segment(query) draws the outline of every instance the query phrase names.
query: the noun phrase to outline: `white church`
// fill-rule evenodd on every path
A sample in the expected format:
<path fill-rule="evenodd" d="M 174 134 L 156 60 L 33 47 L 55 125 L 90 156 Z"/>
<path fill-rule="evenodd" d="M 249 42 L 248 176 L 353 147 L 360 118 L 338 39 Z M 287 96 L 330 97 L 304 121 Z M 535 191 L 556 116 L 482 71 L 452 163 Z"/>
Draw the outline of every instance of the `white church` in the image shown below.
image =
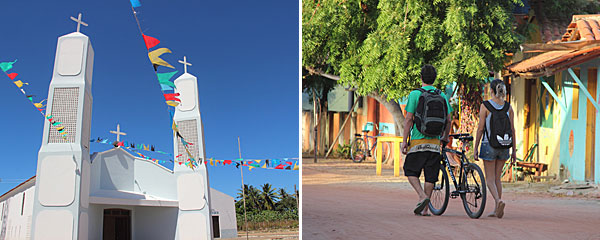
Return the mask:
<path fill-rule="evenodd" d="M 48 93 L 47 113 L 60 120 L 68 133 L 65 138 L 46 120 L 44 124 L 42 143 L 38 154 L 37 175 L 0 196 L 0 240 L 25 239 L 47 239 L 51 240 L 82 239 L 116 239 L 120 240 L 135 239 L 205 239 L 237 237 L 236 215 L 233 198 L 209 187 L 206 165 L 202 163 L 193 169 L 176 163 L 172 171 L 152 161 L 137 157 L 118 147 L 102 152 L 90 154 L 90 136 L 92 105 L 91 93 L 94 52 L 88 37 L 79 32 L 80 19 L 73 19 L 78 22 L 78 31 L 58 38 L 54 69 Z M 173 120 L 177 123 L 181 135 L 189 142 L 194 143 L 188 148 L 194 158 L 201 161 L 205 158 L 203 130 L 199 107 L 197 78 L 187 72 L 187 64 L 186 71 L 173 82 L 182 101 L 176 108 Z M 182 155 L 176 160 L 183 161 L 187 159 L 184 147 L 174 133 L 174 156 Z"/>

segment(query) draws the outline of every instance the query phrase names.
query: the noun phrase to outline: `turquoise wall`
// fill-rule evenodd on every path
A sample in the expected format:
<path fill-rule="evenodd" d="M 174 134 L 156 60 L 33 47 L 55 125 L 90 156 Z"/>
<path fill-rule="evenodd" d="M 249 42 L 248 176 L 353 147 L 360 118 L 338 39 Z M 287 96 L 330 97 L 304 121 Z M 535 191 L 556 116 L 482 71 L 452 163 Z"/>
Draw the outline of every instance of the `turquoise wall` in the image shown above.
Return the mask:
<path fill-rule="evenodd" d="M 562 71 L 562 78 L 563 85 L 562 92 L 562 99 L 566 105 L 568 110 L 567 112 L 561 111 L 559 116 L 562 124 L 560 151 L 560 162 L 570 173 L 570 180 L 575 181 L 585 181 L 585 176 L 586 137 L 587 97 L 583 92 L 581 85 L 579 92 L 579 111 L 577 120 L 572 120 L 572 115 L 573 89 L 572 84 L 575 82 L 567 71 Z M 600 183 L 600 120 L 600 115 L 596 112 L 596 126 L 595 142 L 596 146 L 595 161 L 595 182 Z M 580 81 L 587 86 L 588 72 L 588 68 L 596 68 L 600 70 L 600 60 L 594 60 L 571 68 L 580 68 Z M 569 139 L 571 131 L 573 131 L 574 141 L 573 155 L 571 156 L 569 150 Z M 599 96 L 595 96 L 597 100 Z M 597 93 L 600 92 L 597 88 Z"/>

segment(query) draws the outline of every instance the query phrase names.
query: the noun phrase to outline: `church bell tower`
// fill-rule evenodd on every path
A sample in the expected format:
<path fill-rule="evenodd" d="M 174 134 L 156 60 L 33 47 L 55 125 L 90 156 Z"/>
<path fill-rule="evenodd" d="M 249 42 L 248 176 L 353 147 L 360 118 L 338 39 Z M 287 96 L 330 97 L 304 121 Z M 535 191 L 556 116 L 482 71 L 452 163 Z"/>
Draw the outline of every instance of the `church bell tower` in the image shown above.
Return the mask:
<path fill-rule="evenodd" d="M 177 125 L 181 135 L 184 137 L 185 141 L 193 143 L 187 147 L 191 154 L 199 164 L 192 169 L 184 164 L 175 164 L 174 169 L 174 173 L 176 177 L 177 191 L 179 205 L 176 236 L 177 240 L 186 239 L 213 239 L 211 217 L 210 212 L 208 175 L 206 166 L 204 162 L 206 158 L 205 156 L 203 127 L 201 119 L 199 106 L 197 78 L 187 72 L 187 66 L 192 64 L 187 63 L 185 57 L 183 63 L 186 72 L 174 81 L 176 88 L 176 93 L 180 94 L 181 103 L 177 106 L 173 119 Z M 176 134 L 174 136 L 174 147 L 178 162 L 183 162 L 187 161 L 189 157 L 182 143 Z"/>
<path fill-rule="evenodd" d="M 88 223 L 90 160 L 89 145 L 91 121 L 92 101 L 91 91 L 94 53 L 89 37 L 79 32 L 79 24 L 88 25 L 81 21 L 81 13 L 78 19 L 73 18 L 78 24 L 77 31 L 58 38 L 57 47 L 52 78 L 49 88 L 46 116 L 51 122 L 45 120 L 42 144 L 38 156 L 37 171 L 31 233 L 32 239 L 88 239 Z M 56 126 L 65 127 L 59 131 Z"/>

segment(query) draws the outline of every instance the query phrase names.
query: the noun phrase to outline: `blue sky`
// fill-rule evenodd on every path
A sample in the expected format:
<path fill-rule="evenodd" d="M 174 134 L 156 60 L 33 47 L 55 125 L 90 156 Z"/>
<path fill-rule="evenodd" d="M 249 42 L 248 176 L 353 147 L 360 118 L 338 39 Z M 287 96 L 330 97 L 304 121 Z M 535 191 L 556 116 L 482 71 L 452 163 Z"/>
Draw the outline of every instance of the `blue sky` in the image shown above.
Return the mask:
<path fill-rule="evenodd" d="M 206 156 L 220 159 L 234 159 L 238 157 L 237 137 L 241 137 L 241 149 L 243 158 L 299 158 L 298 63 L 298 3 L 294 1 L 187 1 L 181 0 L 161 1 L 141 0 L 142 6 L 137 9 L 144 34 L 160 39 L 159 47 L 170 48 L 173 52 L 162 57 L 183 73 L 183 66 L 176 61 L 186 56 L 193 65 L 187 70 L 198 78 L 200 107 L 204 127 Z M 36 1 L 3 1 L 0 17 L 3 26 L 0 41 L 0 62 L 18 60 L 11 72 L 20 73 L 18 79 L 31 84 L 23 88 L 37 100 L 46 98 L 53 68 L 57 37 L 76 31 L 76 24 L 68 18 L 83 12 L 83 19 L 90 27 L 82 27 L 81 32 L 89 36 L 95 51 L 95 57 L 92 89 L 93 103 L 91 136 L 114 139 L 114 135 L 107 133 L 119 123 L 122 131 L 128 133 L 124 140 L 155 145 L 158 150 L 173 152 L 172 134 L 168 112 L 136 23 L 128 0 L 84 1 Z M 3 73 L 0 77 L 0 106 L 3 113 L 0 122 L 3 127 L 0 143 L 0 177 L 6 183 L 0 183 L 0 195 L 17 185 L 13 179 L 26 179 L 35 175 L 38 152 L 41 144 L 44 119 Z M 298 185 L 299 171 L 291 171 L 256 169 L 250 171 L 244 169 L 244 182 L 256 186 L 269 182 L 275 187 L 292 191 L 294 184 Z M 230 166 L 209 167 L 210 186 L 234 197 L 241 185 L 240 170 Z M 106 145 L 91 143 L 92 153 L 108 149 Z"/>

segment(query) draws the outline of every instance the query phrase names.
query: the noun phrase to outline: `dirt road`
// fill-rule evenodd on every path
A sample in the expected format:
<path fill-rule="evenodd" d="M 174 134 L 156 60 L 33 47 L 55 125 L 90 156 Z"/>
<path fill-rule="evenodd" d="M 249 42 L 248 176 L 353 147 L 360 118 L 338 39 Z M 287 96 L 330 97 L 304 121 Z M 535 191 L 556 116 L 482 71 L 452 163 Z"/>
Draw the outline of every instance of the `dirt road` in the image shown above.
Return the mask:
<path fill-rule="evenodd" d="M 303 184 L 302 233 L 303 239 L 529 239 L 600 239 L 600 199 L 594 198 L 553 197 L 549 194 L 517 192 L 507 189 L 503 197 L 506 203 L 505 216 L 501 219 L 484 217 L 493 210 L 493 200 L 489 193 L 486 210 L 480 219 L 470 219 L 465 213 L 460 198 L 451 199 L 447 211 L 441 216 L 421 217 L 415 216 L 412 212 L 417 200 L 416 195 L 404 178 L 391 178 L 391 169 L 384 170 L 384 176 L 378 177 L 374 176 L 374 167 L 367 164 L 359 165 L 348 163 L 331 162 L 318 164 L 303 164 Z"/>

